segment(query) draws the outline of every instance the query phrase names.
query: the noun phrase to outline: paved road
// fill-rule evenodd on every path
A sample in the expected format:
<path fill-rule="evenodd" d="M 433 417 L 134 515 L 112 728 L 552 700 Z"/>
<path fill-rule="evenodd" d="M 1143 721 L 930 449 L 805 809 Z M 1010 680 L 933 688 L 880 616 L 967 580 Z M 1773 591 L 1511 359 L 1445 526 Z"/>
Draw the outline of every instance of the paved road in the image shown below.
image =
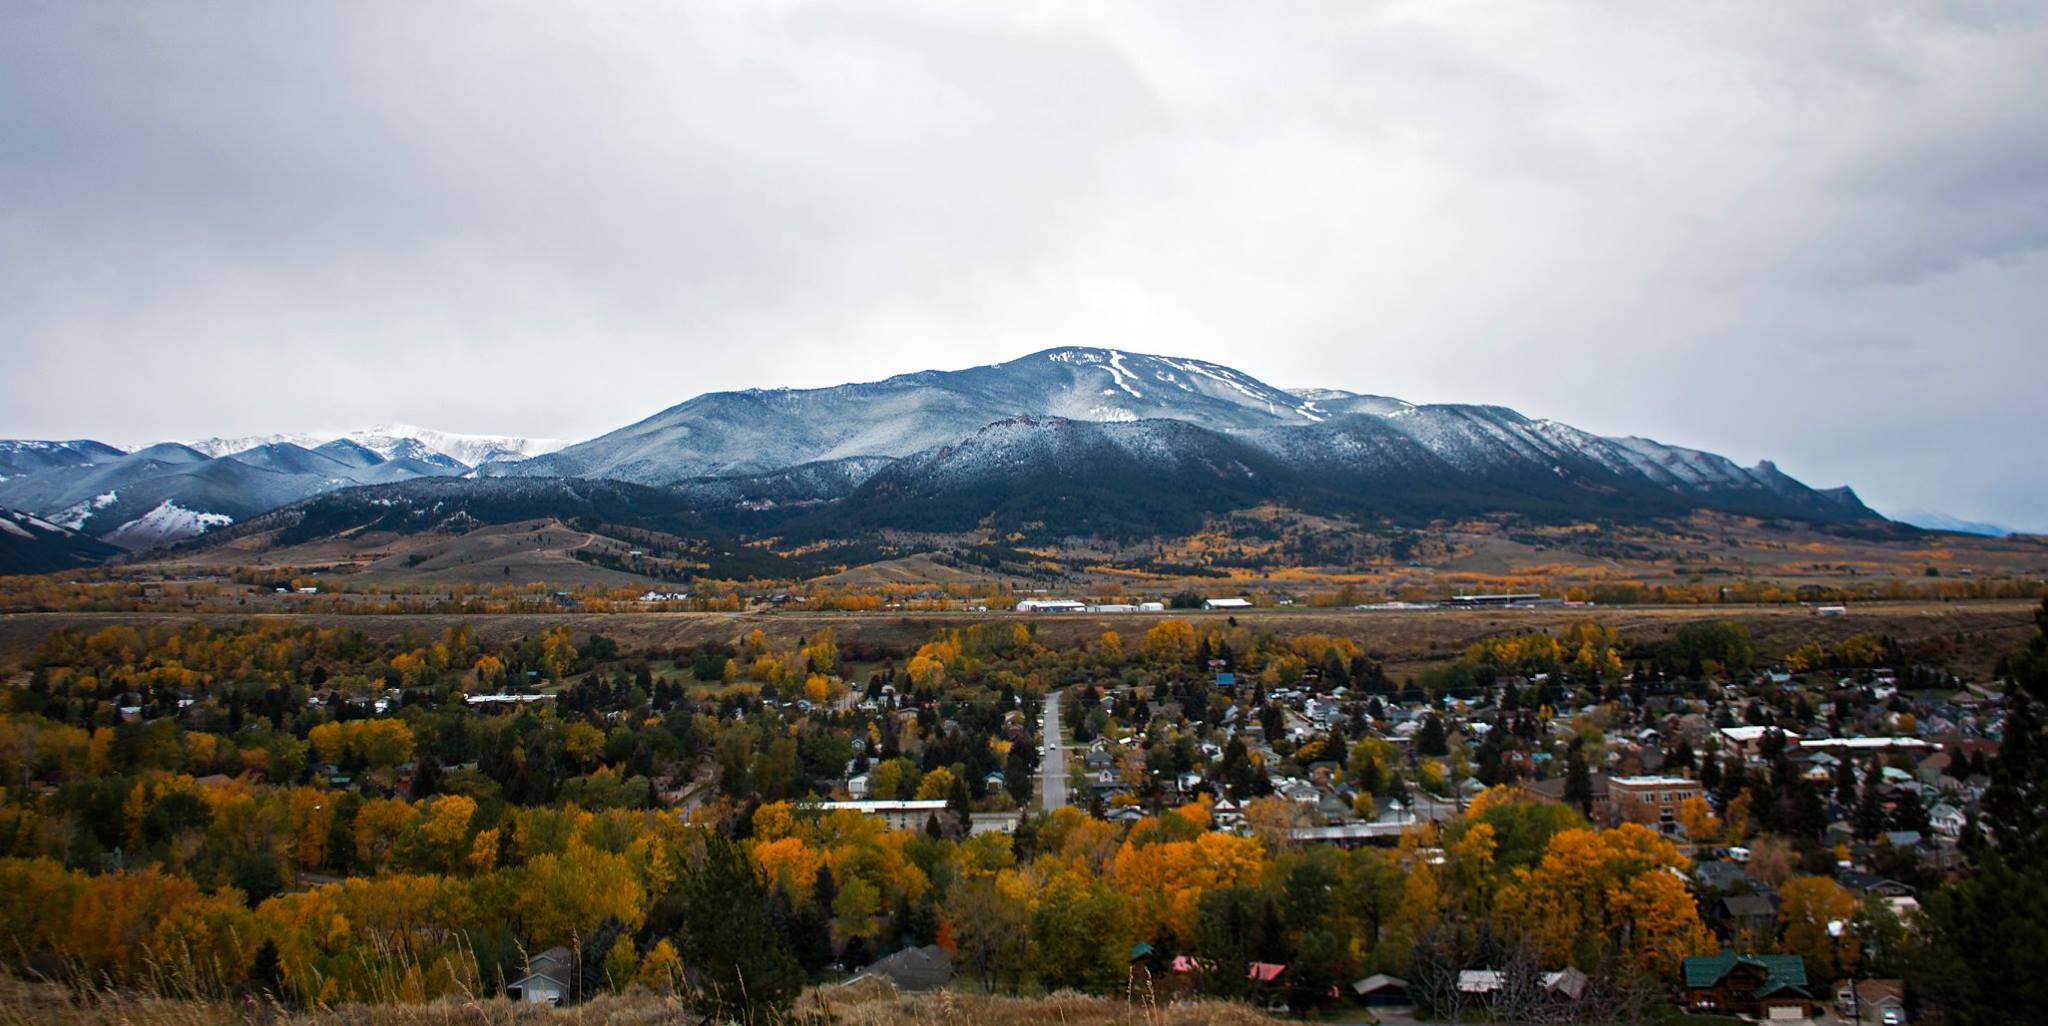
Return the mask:
<path fill-rule="evenodd" d="M 1041 810 L 1047 812 L 1068 804 L 1066 756 L 1059 712 L 1061 693 L 1054 690 L 1046 696 L 1042 734 L 1046 750 L 1041 759 L 1038 792 Z"/>

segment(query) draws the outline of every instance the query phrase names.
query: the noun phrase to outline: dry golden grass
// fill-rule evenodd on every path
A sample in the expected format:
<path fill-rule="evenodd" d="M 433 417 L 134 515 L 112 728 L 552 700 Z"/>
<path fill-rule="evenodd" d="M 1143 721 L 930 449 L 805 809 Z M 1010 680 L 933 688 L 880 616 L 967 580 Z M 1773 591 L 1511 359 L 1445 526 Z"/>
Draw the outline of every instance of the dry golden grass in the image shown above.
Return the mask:
<path fill-rule="evenodd" d="M 640 1026 L 704 1022 L 680 1000 L 637 990 L 621 995 L 605 995 L 573 1007 L 555 1008 L 500 1000 L 444 999 L 422 1004 L 344 1005 L 317 1011 L 292 1011 L 254 1000 L 242 1002 L 167 999 L 115 991 L 76 992 L 61 986 L 0 978 L 0 1024 L 48 1026 Z M 1042 1026 L 1275 1026 L 1276 1020 L 1244 1006 L 1212 1001 L 1157 1005 L 1063 992 L 1036 999 L 941 992 L 905 995 L 883 985 L 807 991 L 787 1020 L 790 1025 L 811 1024 L 842 1026 Z"/>
<path fill-rule="evenodd" d="M 944 991 L 920 994 L 898 994 L 882 989 L 853 992 L 823 990 L 810 992 L 798 1006 L 798 1015 L 848 1026 L 949 1026 L 966 1022 L 981 1026 L 1193 1026 L 1272 1026 L 1277 1020 L 1244 1006 L 1215 1000 L 1161 1005 L 1090 996 L 1066 990 L 1038 998 L 1005 997 Z"/>

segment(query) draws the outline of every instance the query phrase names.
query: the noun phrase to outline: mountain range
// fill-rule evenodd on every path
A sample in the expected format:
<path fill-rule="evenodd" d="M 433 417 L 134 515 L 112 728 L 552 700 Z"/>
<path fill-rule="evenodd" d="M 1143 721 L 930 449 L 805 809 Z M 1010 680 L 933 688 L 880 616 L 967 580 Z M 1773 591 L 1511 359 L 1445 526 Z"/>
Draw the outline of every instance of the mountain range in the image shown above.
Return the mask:
<path fill-rule="evenodd" d="M 1374 525 L 1503 512 L 1550 520 L 1642 521 L 1704 509 L 1830 525 L 1891 526 L 1846 488 L 1813 489 L 1764 462 L 1745 467 L 1718 455 L 1640 438 L 1601 436 L 1497 406 L 1413 403 L 1329 388 L 1281 389 L 1214 362 L 1067 346 L 992 365 L 814 389 L 758 389 L 702 395 L 598 437 L 563 447 L 547 440 L 453 435 L 400 425 L 349 433 L 264 436 L 151 445 L 129 452 L 94 442 L 0 442 L 0 504 L 77 534 L 135 551 L 258 518 L 233 533 L 367 516 L 411 530 L 437 525 L 389 511 L 418 499 L 444 509 L 459 495 L 463 514 L 443 529 L 533 513 L 553 500 L 588 506 L 589 489 L 510 488 L 506 478 L 609 481 L 639 488 L 607 491 L 601 514 L 619 520 L 634 502 L 674 530 L 847 541 L 883 532 L 999 532 L 1032 537 L 1160 537 L 1196 529 L 1206 517 L 1267 504 Z M 427 478 L 452 479 L 425 491 L 404 484 Z"/>
<path fill-rule="evenodd" d="M 494 463 L 519 461 L 552 452 L 566 444 L 562 440 L 449 433 L 407 424 L 386 424 L 349 432 L 318 432 L 190 440 L 184 444 L 211 457 L 225 456 L 267 445 L 286 443 L 312 449 L 343 439 L 389 460 L 409 458 L 465 470 Z"/>
<path fill-rule="evenodd" d="M 129 451 L 97 441 L 0 440 L 0 507 L 27 514 L 55 527 L 128 550 L 139 550 L 200 534 L 338 488 L 465 474 L 491 461 L 527 459 L 560 444 L 549 440 L 452 434 L 404 425 L 385 425 L 358 432 L 284 435 L 158 443 Z"/>

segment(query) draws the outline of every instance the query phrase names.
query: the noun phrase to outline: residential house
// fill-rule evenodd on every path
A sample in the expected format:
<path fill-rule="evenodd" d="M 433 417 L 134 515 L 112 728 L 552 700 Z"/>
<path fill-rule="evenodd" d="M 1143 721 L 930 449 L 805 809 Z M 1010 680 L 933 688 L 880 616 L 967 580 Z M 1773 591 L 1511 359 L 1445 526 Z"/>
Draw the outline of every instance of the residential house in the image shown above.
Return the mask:
<path fill-rule="evenodd" d="M 1838 985 L 1836 996 L 1837 1010 L 1844 1022 L 1858 1026 L 1906 1026 L 1907 1020 L 1903 982 L 1895 979 L 1873 979 L 1844 982 Z"/>
<path fill-rule="evenodd" d="M 571 998 L 574 975 L 574 955 L 568 948 L 556 946 L 528 958 L 525 974 L 507 986 L 507 996 L 512 1000 L 518 1002 L 560 1005 Z"/>
<path fill-rule="evenodd" d="M 1510 986 L 1508 974 L 1500 969 L 1460 970 L 1455 985 L 1460 993 L 1483 1003 L 1492 1001 Z M 1558 1002 L 1576 1001 L 1583 995 L 1590 983 L 1590 978 L 1579 969 L 1568 967 L 1563 970 L 1543 973 L 1536 982 L 1545 997 Z"/>
<path fill-rule="evenodd" d="M 1455 984 L 1458 994 L 1488 1002 L 1506 986 L 1506 974 L 1498 970 L 1484 969 L 1468 969 L 1459 971 Z"/>
<path fill-rule="evenodd" d="M 1750 893 L 1763 889 L 1761 883 L 1740 864 L 1731 860 L 1714 860 L 1697 862 L 1692 869 L 1692 878 L 1698 889 L 1715 891 L 1725 894 Z"/>
<path fill-rule="evenodd" d="M 1408 981 L 1382 973 L 1369 976 L 1352 983 L 1351 988 L 1356 1000 L 1368 1007 L 1381 1008 L 1410 1007 L 1414 1003 L 1409 991 Z"/>
<path fill-rule="evenodd" d="M 1226 796 L 1218 799 L 1211 809 L 1212 819 L 1217 829 L 1228 832 L 1234 831 L 1244 823 L 1242 808 L 1239 803 Z"/>
<path fill-rule="evenodd" d="M 1810 991 L 1803 959 L 1797 955 L 1747 955 L 1725 950 L 1715 955 L 1687 957 L 1682 966 L 1687 1003 L 1696 1010 L 1773 1019 L 1810 1017 L 1816 1004 Z"/>
<path fill-rule="evenodd" d="M 1849 870 L 1838 874 L 1837 883 L 1859 899 L 1874 895 L 1884 898 L 1914 897 L 1914 888 L 1907 884 L 1862 871 Z"/>
<path fill-rule="evenodd" d="M 904 949 L 874 962 L 847 981 L 848 985 L 869 979 L 883 979 L 902 990 L 923 991 L 949 986 L 954 976 L 953 956 L 943 948 L 935 944 L 922 947 Z"/>
<path fill-rule="evenodd" d="M 1929 823 L 1934 831 L 1941 836 L 1951 838 L 1960 838 L 1967 825 L 1967 817 L 1963 810 L 1946 802 L 1938 802 L 1928 812 Z"/>
<path fill-rule="evenodd" d="M 1746 936 L 1755 944 L 1766 945 L 1775 934 L 1778 912 L 1776 898 L 1767 894 L 1738 894 L 1725 897 L 1717 904 L 1714 919 L 1724 936 L 1732 940 Z"/>

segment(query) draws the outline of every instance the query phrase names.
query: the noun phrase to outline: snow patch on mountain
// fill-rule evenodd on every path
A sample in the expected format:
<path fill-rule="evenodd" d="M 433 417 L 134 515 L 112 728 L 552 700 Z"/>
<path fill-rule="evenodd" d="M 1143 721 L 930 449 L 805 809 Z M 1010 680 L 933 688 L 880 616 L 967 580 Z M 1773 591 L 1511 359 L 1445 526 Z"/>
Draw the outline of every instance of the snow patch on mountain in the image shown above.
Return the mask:
<path fill-rule="evenodd" d="M 1279 410 L 1270 391 L 1256 391 L 1245 383 L 1233 370 L 1193 361 L 1160 357 L 1160 362 L 1192 374 L 1202 376 L 1218 382 L 1252 400 L 1265 406 L 1268 412 L 1278 415 Z M 1313 403 L 1305 401 L 1284 405 L 1311 420 L 1319 423 L 1325 418 L 1313 409 Z"/>
<path fill-rule="evenodd" d="M 1356 393 L 1338 389 L 1310 387 L 1284 388 L 1288 393 L 1306 402 L 1311 403 L 1355 397 Z"/>
<path fill-rule="evenodd" d="M 207 531 L 233 523 L 233 517 L 224 514 L 200 512 L 181 507 L 173 500 L 167 499 L 140 517 L 123 524 L 103 537 L 105 541 L 133 551 L 203 534 Z"/>
<path fill-rule="evenodd" d="M 1131 377 L 1123 365 L 1123 354 L 1115 350 L 1109 350 L 1109 360 L 1107 366 L 1114 380 L 1116 386 L 1135 398 L 1143 399 L 1143 395 L 1136 390 L 1130 383 Z"/>
<path fill-rule="evenodd" d="M 77 531 L 96 512 L 107 508 L 118 502 L 118 490 L 109 490 L 65 509 L 54 515 L 50 520 L 68 530 Z"/>

